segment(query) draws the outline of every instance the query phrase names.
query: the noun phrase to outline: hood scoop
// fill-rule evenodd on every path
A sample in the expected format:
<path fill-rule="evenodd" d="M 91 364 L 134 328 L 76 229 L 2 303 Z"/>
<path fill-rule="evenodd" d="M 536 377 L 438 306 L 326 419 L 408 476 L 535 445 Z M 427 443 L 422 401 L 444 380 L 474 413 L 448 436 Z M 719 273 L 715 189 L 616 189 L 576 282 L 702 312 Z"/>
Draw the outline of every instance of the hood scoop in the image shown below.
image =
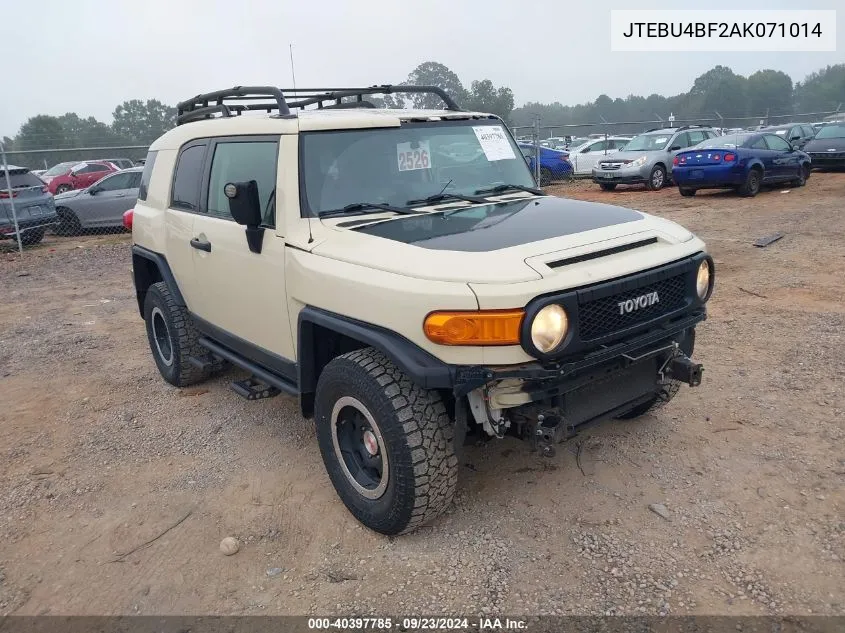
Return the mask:
<path fill-rule="evenodd" d="M 657 236 L 650 238 L 597 251 L 548 262 L 546 266 L 553 269 L 560 268 L 569 265 L 600 258 L 647 246 L 658 242 Z"/>

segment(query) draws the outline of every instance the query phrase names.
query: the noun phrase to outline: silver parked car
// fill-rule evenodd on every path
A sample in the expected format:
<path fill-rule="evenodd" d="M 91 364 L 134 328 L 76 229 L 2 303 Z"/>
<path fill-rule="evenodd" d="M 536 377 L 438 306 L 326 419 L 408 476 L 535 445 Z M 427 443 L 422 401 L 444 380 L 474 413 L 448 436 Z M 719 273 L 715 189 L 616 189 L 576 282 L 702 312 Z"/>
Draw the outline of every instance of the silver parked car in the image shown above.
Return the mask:
<path fill-rule="evenodd" d="M 137 167 L 113 173 L 84 189 L 71 191 L 55 196 L 55 206 L 59 219 L 59 223 L 55 230 L 59 235 L 74 235 L 85 229 L 105 227 L 123 227 L 123 213 L 135 206 L 139 190 L 143 168 Z"/>
<path fill-rule="evenodd" d="M 717 136 L 716 131 L 708 126 L 689 125 L 678 128 L 654 129 L 635 137 L 627 143 L 623 149 L 604 159 L 600 159 L 592 169 L 592 179 L 605 191 L 614 190 L 618 184 L 644 183 L 649 190 L 658 190 L 669 183 L 675 155 L 682 150 Z"/>

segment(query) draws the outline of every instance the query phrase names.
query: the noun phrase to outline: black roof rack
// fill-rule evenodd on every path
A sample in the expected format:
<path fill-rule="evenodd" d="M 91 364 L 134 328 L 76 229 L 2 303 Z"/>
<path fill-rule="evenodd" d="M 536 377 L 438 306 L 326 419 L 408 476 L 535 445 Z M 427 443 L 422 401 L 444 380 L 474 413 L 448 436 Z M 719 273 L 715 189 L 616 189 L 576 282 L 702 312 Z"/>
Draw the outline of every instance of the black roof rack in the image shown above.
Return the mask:
<path fill-rule="evenodd" d="M 303 88 L 283 89 L 268 86 L 236 87 L 198 95 L 177 105 L 177 125 L 204 119 L 238 116 L 247 111 L 277 112 L 279 116 L 291 116 L 291 109 L 303 109 L 315 105 L 317 109 L 362 108 L 374 108 L 374 104 L 364 100 L 365 95 L 410 94 L 434 94 L 442 100 L 447 110 L 461 111 L 460 107 L 443 89 L 436 86 L 392 85 L 375 85 L 367 88 Z"/>

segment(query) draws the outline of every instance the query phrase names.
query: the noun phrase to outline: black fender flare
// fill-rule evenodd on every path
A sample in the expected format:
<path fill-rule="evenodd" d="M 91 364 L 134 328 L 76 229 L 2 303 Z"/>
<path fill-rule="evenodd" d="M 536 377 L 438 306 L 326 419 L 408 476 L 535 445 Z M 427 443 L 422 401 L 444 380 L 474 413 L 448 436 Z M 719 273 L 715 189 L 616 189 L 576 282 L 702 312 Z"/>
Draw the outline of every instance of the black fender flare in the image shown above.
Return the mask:
<path fill-rule="evenodd" d="M 315 392 L 320 370 L 316 336 L 320 327 L 359 343 L 379 350 L 404 372 L 416 384 L 425 389 L 451 389 L 454 384 L 456 368 L 442 361 L 403 336 L 381 327 L 307 305 L 299 312 L 297 327 L 297 349 L 298 383 L 302 394 Z"/>
<path fill-rule="evenodd" d="M 164 256 L 158 253 L 137 245 L 132 245 L 133 278 L 139 310 L 143 318 L 144 300 L 148 287 L 160 279 L 166 283 L 175 302 L 180 306 L 186 307 L 186 303 L 173 274 L 168 262 Z M 158 279 L 150 271 L 150 267 L 145 264 L 151 262 L 158 272 Z"/>

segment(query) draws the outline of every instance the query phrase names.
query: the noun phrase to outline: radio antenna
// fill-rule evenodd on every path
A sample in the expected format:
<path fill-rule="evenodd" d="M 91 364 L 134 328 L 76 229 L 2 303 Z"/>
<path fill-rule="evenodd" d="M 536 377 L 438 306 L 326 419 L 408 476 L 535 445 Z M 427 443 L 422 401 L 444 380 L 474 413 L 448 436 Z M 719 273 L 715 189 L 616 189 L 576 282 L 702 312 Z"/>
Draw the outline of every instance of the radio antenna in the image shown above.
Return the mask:
<path fill-rule="evenodd" d="M 292 43 L 289 43 L 289 51 L 291 71 L 294 92 L 296 92 L 295 68 L 292 47 Z M 307 218 L 309 235 L 308 243 L 310 244 L 314 242 L 311 223 L 311 216 L 310 211 Z"/>

